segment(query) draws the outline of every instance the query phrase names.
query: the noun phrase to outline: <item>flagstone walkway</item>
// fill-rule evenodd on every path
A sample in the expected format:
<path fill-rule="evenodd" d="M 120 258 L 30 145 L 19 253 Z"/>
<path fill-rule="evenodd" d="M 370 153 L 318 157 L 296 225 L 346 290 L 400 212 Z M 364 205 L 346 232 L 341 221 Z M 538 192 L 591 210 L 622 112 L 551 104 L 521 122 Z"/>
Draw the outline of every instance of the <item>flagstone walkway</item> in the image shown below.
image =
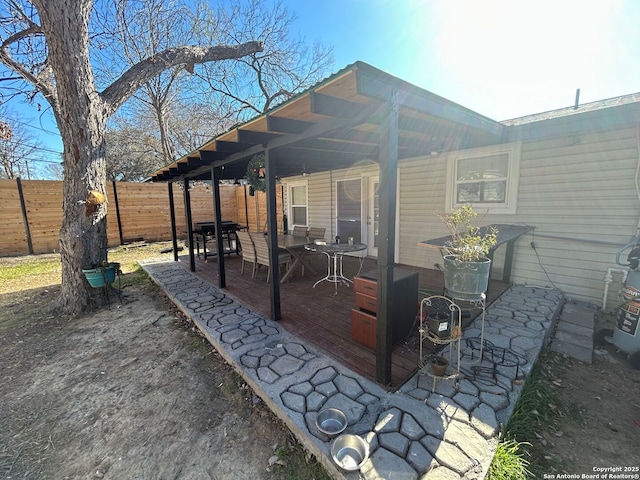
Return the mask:
<path fill-rule="evenodd" d="M 549 339 L 563 303 L 563 294 L 558 290 L 535 287 L 513 286 L 486 310 L 484 329 L 485 344 L 482 363 L 478 361 L 481 330 L 480 318 L 464 331 L 461 342 L 462 361 L 459 375 L 450 367 L 446 378 L 435 378 L 424 368 L 395 392 L 389 392 L 337 363 L 315 347 L 288 333 L 282 326 L 247 309 L 219 289 L 198 279 L 181 262 L 165 261 L 143 261 L 142 267 L 184 313 L 190 317 L 210 342 L 289 428 L 308 451 L 321 461 L 331 476 L 337 479 L 396 480 L 484 479 L 495 451 L 501 426 L 506 425 L 533 365 Z M 334 406 L 346 413 L 348 423 L 345 433 L 360 435 L 369 444 L 370 456 L 359 472 L 345 472 L 332 461 L 330 451 L 332 440 L 316 428 L 315 419 L 319 410 Z M 448 345 L 441 355 L 448 356 Z"/>

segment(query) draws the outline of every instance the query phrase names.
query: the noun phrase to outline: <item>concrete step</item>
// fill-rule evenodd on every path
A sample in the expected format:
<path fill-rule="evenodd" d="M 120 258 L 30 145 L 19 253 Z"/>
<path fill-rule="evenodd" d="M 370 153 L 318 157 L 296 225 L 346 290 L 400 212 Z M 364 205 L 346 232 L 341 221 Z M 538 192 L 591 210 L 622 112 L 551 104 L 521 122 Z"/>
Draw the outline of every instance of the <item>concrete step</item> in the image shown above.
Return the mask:
<path fill-rule="evenodd" d="M 592 364 L 593 350 L 593 338 L 596 310 L 594 306 L 583 302 L 567 302 L 564 306 L 553 336 L 550 347 L 552 351 L 563 354 L 588 364 Z"/>

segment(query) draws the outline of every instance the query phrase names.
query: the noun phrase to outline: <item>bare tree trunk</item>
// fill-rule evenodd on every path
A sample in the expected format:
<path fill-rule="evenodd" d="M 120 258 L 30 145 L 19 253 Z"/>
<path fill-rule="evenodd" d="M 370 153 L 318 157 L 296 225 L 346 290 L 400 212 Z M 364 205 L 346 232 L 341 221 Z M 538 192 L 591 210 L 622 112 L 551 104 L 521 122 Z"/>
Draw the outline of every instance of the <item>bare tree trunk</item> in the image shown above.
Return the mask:
<path fill-rule="evenodd" d="M 163 157 L 163 165 L 169 165 L 173 160 L 174 153 L 171 145 L 167 127 L 167 121 L 165 116 L 162 111 L 162 106 L 157 104 L 157 99 L 154 99 L 154 107 L 158 124 L 162 149 Z"/>
<path fill-rule="evenodd" d="M 87 306 L 91 292 L 81 268 L 93 268 L 106 260 L 107 240 L 106 220 L 107 210 L 106 193 L 106 173 L 103 141 L 104 123 L 97 119 L 91 119 L 85 114 L 86 121 L 75 120 L 69 121 L 69 131 L 62 134 L 65 146 L 64 155 L 65 171 L 63 189 L 63 218 L 60 234 L 60 245 L 63 283 L 61 300 L 63 309 L 71 314 L 81 313 Z M 74 132 L 84 132 L 80 136 Z M 80 150 L 87 153 L 79 155 Z"/>
<path fill-rule="evenodd" d="M 88 305 L 91 288 L 84 277 L 82 269 L 96 266 L 106 259 L 107 236 L 106 227 L 106 173 L 103 141 L 107 116 L 101 107 L 102 102 L 96 90 L 88 52 L 88 36 L 89 2 L 63 2 L 56 8 L 40 8 L 42 27 L 48 32 L 49 50 L 56 80 L 57 100 L 56 118 L 64 146 L 63 218 L 60 233 L 60 246 L 62 265 L 62 291 L 61 300 L 63 309 L 70 314 L 80 314 Z M 73 27 L 66 25 L 69 19 L 79 19 Z"/>
<path fill-rule="evenodd" d="M 92 0 L 25 0 L 24 5 L 14 1 L 9 2 L 15 19 L 23 29 L 5 37 L 0 30 L 0 61 L 37 89 L 50 104 L 55 115 L 64 146 L 63 219 L 59 237 L 62 266 L 62 306 L 67 313 L 78 314 L 85 310 L 91 297 L 91 289 L 81 269 L 97 266 L 106 260 L 107 250 L 106 216 L 107 212 L 105 147 L 104 142 L 106 120 L 140 87 L 169 68 L 237 58 L 263 50 L 262 43 L 253 41 L 237 45 L 201 46 L 176 46 L 158 52 L 134 65 L 100 93 L 96 89 L 89 53 L 89 22 L 92 5 Z M 41 45 L 42 38 L 46 41 L 46 48 L 34 49 L 34 59 L 27 55 L 28 62 L 23 62 L 24 52 Z M 24 6 L 36 6 L 37 15 L 30 9 L 19 10 Z M 38 41 L 31 43 L 33 37 L 38 37 Z"/>

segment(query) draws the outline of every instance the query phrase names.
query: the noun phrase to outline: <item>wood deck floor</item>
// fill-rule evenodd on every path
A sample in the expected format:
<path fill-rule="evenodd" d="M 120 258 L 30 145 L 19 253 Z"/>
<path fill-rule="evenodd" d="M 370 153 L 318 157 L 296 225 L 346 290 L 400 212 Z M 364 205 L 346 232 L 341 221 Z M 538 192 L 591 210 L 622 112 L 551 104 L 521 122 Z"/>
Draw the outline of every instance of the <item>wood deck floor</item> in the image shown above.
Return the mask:
<path fill-rule="evenodd" d="M 304 278 L 299 270 L 293 273 L 289 280 L 281 285 L 281 325 L 288 331 L 317 346 L 337 361 L 370 380 L 375 381 L 376 361 L 375 351 L 351 339 L 351 308 L 355 307 L 354 287 L 340 285 L 336 295 L 333 284 L 324 281 L 313 288 L 313 284 L 326 274 L 326 261 L 320 256 L 312 261 L 317 273 L 305 272 Z M 244 274 L 240 274 L 241 258 L 235 255 L 225 256 L 226 293 L 244 306 L 270 319 L 270 290 L 266 278 L 266 269 L 260 269 L 255 279 L 251 278 L 252 264 L 246 263 Z M 399 387 L 417 370 L 419 361 L 419 341 L 415 324 L 411 335 L 392 349 L 392 384 L 388 387 L 394 389 Z M 443 275 L 440 271 L 399 265 L 399 267 L 419 273 L 419 290 L 439 295 L 443 290 Z M 216 258 L 209 257 L 207 262 L 196 258 L 196 276 L 218 287 L 218 263 Z M 344 275 L 351 279 L 357 272 L 377 269 L 375 259 L 365 259 L 361 267 L 360 260 L 354 257 L 344 257 Z M 491 280 L 487 306 L 508 288 L 508 284 Z M 181 256 L 181 262 L 188 266 L 188 256 Z"/>

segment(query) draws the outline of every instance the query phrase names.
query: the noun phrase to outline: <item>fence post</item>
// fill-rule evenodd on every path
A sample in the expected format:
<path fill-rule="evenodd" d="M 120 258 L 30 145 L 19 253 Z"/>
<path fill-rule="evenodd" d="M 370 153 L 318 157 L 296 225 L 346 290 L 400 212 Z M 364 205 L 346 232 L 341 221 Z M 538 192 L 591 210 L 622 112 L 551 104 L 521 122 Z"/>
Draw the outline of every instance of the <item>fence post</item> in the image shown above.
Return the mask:
<path fill-rule="evenodd" d="M 33 254 L 34 253 L 32 241 L 28 219 L 28 216 L 20 177 L 16 177 L 17 187 L 19 195 L 20 203 L 22 214 L 29 254 Z"/>
<path fill-rule="evenodd" d="M 117 221 L 119 233 L 120 246 L 124 244 L 123 232 L 120 213 L 118 197 L 115 179 L 112 183 L 114 193 L 114 197 L 116 212 Z"/>

